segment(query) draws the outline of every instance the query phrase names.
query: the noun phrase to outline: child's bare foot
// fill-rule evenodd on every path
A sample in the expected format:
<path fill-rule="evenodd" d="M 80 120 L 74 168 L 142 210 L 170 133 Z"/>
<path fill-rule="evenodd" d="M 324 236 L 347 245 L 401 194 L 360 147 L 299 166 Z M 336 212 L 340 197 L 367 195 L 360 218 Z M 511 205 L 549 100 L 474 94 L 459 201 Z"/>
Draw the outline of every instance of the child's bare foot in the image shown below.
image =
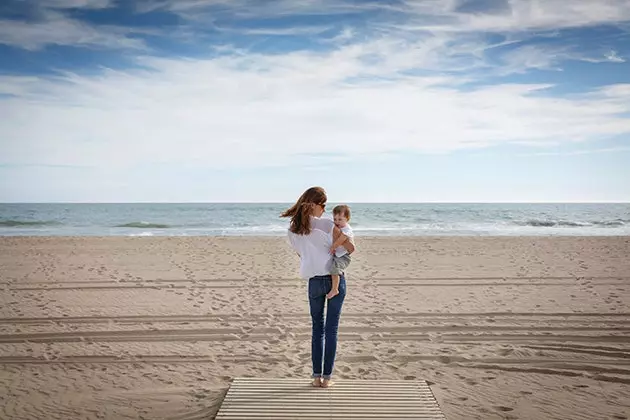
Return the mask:
<path fill-rule="evenodd" d="M 331 299 L 335 296 L 339 294 L 339 290 L 338 289 L 336 290 L 332 290 L 326 295 L 327 299 Z"/>
<path fill-rule="evenodd" d="M 321 387 L 322 383 L 322 382 L 321 378 L 317 377 L 319 378 L 314 378 L 313 383 L 312 381 L 312 386 L 315 387 Z"/>
<path fill-rule="evenodd" d="M 323 388 L 327 388 L 331 387 L 336 383 L 330 379 L 323 379 L 322 384 L 321 382 L 321 387 Z"/>

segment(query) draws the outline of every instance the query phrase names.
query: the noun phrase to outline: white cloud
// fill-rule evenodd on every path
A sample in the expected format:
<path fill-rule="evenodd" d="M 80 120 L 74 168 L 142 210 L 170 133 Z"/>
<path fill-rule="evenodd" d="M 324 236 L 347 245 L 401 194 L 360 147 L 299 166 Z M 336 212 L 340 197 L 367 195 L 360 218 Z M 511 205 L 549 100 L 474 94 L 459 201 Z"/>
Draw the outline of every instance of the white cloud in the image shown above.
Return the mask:
<path fill-rule="evenodd" d="M 515 143 L 537 146 L 565 146 L 630 134 L 630 84 L 617 84 L 563 97 L 553 97 L 545 84 L 464 85 L 469 82 L 497 83 L 491 76 L 526 72 L 531 69 L 561 70 L 567 60 L 625 63 L 612 45 L 601 45 L 599 51 L 583 51 L 562 41 L 560 29 L 630 21 L 629 2 L 613 1 L 510 0 L 509 6 L 486 13 L 464 13 L 457 7 L 462 2 L 447 0 L 408 1 L 401 6 L 341 0 L 285 0 L 270 2 L 243 0 L 189 0 L 142 3 L 137 12 L 166 9 L 224 32 L 260 36 L 311 35 L 322 44 L 318 52 L 303 50 L 263 54 L 226 44 L 211 46 L 218 56 L 198 59 L 156 58 L 142 41 L 130 36 L 139 29 L 92 25 L 69 18 L 62 10 L 70 8 L 105 8 L 112 4 L 104 0 L 57 0 L 47 4 L 40 22 L 0 21 L 0 42 L 36 51 L 48 45 L 68 45 L 140 51 L 146 56 L 136 57 L 139 68 L 118 71 L 107 69 L 91 74 L 58 73 L 55 77 L 0 76 L 0 164 L 88 166 L 99 179 L 109 181 L 113 198 L 129 173 L 148 165 L 163 167 L 251 168 L 300 164 L 320 174 L 324 162 L 371 162 L 408 152 L 437 153 Z M 378 18 L 366 20 L 367 28 L 342 20 L 338 35 L 325 32 L 336 25 L 274 27 L 247 20 L 313 14 L 360 13 L 378 10 Z M 188 46 L 200 44 L 195 21 L 171 33 L 187 35 Z M 545 45 L 528 43 L 533 35 L 553 37 L 555 29 L 559 39 Z M 584 153 L 611 153 L 622 149 L 584 147 Z M 503 36 L 488 41 L 487 32 L 499 33 Z M 242 19 L 238 26 L 225 23 Z"/>
<path fill-rule="evenodd" d="M 630 18 L 630 3 L 626 0 L 505 0 L 505 5 L 489 12 L 470 13 L 458 9 L 462 2 L 458 0 L 404 0 L 398 5 L 380 1 L 357 2 L 349 0 L 278 0 L 271 2 L 262 2 L 254 0 L 165 0 L 154 2 L 143 2 L 138 5 L 140 11 L 149 11 L 157 9 L 167 9 L 191 18 L 196 18 L 201 13 L 208 12 L 207 16 L 220 16 L 245 19 L 256 18 L 260 19 L 293 15 L 311 15 L 345 13 L 362 13 L 368 11 L 399 13 L 399 18 L 409 24 L 408 29 L 414 28 L 420 30 L 459 32 L 506 32 L 534 30 L 550 30 L 627 22 Z"/>
<path fill-rule="evenodd" d="M 554 70 L 558 71 L 562 69 L 558 63 L 572 57 L 567 48 L 563 47 L 555 47 L 551 48 L 534 45 L 525 45 L 513 49 L 503 54 L 501 58 L 504 64 L 500 66 L 499 70 L 502 74 L 523 73 L 530 69 L 535 69 Z"/>
<path fill-rule="evenodd" d="M 0 109 L 7 118 L 0 128 L 4 162 L 53 164 L 132 165 L 144 162 L 207 162 L 217 166 L 280 165 L 308 153 L 375 154 L 406 150 L 433 153 L 468 148 L 476 148 L 511 142 L 538 144 L 594 140 L 630 132 L 630 120 L 622 114 L 630 111 L 628 85 L 605 88 L 569 98 L 555 98 L 545 94 L 544 85 L 498 85 L 462 90 L 461 85 L 472 80 L 475 72 L 506 75 L 534 69 L 560 69 L 559 63 L 568 59 L 623 61 L 612 49 L 606 57 L 593 58 L 565 47 L 520 46 L 500 55 L 502 64 L 491 64 L 484 54 L 491 49 L 517 44 L 528 37 L 517 31 L 568 26 L 611 22 L 628 17 L 629 5 L 621 1 L 575 2 L 511 0 L 509 8 L 483 14 L 457 12 L 458 1 L 407 2 L 400 10 L 411 14 L 406 26 L 395 27 L 379 24 L 374 36 L 360 38 L 355 28 L 345 27 L 338 36 L 329 39 L 329 52 L 298 51 L 266 55 L 223 46 L 215 59 L 163 59 L 147 56 L 137 60 L 147 70 L 105 71 L 96 75 L 63 74 L 54 78 L 0 76 L 0 93 L 13 96 L 0 102 Z M 89 26 L 49 10 L 45 21 L 37 23 L 0 21 L 0 42 L 35 50 L 49 44 L 144 48 L 144 44 L 119 28 Z M 336 0 L 281 1 L 262 4 L 245 0 L 186 0 L 140 4 L 141 10 L 160 8 L 193 14 L 212 5 L 241 18 L 259 12 L 268 17 L 288 14 L 360 11 L 386 7 L 381 2 L 358 3 Z M 275 28 L 249 28 L 242 31 L 255 35 L 314 34 L 329 28 L 325 25 Z M 108 7 L 107 1 L 58 0 L 55 7 Z M 477 30 L 513 31 L 504 41 L 489 43 Z"/>
<path fill-rule="evenodd" d="M 256 21 L 306 15 L 363 14 L 363 27 L 344 26 L 337 36 L 318 39 L 323 43 L 341 46 L 353 41 L 356 45 L 360 39 L 366 42 L 396 43 L 399 50 L 419 47 L 418 54 L 433 54 L 433 64 L 422 58 L 424 69 L 459 71 L 493 68 L 484 55 L 491 49 L 514 44 L 525 43 L 533 37 L 558 36 L 561 29 L 589 27 L 600 25 L 626 25 L 630 20 L 630 2 L 626 0 L 575 0 L 568 2 L 561 0 L 505 0 L 504 5 L 497 8 L 497 2 L 487 2 L 493 9 L 474 12 L 461 11 L 466 2 L 459 0 L 404 0 L 398 3 L 376 1 L 359 3 L 349 0 L 281 0 L 270 2 L 261 2 L 249 0 L 166 0 L 140 4 L 141 10 L 167 9 L 185 18 L 210 24 L 216 21 L 241 22 L 236 29 L 222 28 L 237 33 L 267 35 L 316 35 L 326 29 L 313 26 L 261 28 L 243 27 L 243 23 L 253 25 L 252 18 Z M 525 72 L 531 69 L 560 70 L 563 60 L 577 60 L 595 62 L 625 62 L 613 49 L 607 54 L 582 51 L 579 44 L 548 47 L 524 44 L 521 48 L 507 54 L 499 53 L 504 64 L 491 72 L 500 75 Z M 486 38 L 488 33 L 502 34 L 506 40 L 492 43 Z M 405 52 L 405 59 L 410 60 L 414 56 Z M 483 2 L 472 2 L 477 5 L 483 6 Z M 368 12 L 378 12 L 373 15 L 364 15 Z"/>
<path fill-rule="evenodd" d="M 65 9 L 74 8 L 99 9 L 107 8 L 113 5 L 113 0 L 45 0 L 40 3 L 40 7 Z"/>
<path fill-rule="evenodd" d="M 356 31 L 350 27 L 344 27 L 338 34 L 331 38 L 324 41 L 334 45 L 342 45 L 346 43 L 351 41 L 357 35 Z"/>
<path fill-rule="evenodd" d="M 346 0 L 276 0 L 269 2 L 265 2 L 254 0 L 165 0 L 163 1 L 149 1 L 139 2 L 137 7 L 140 12 L 146 12 L 158 9 L 165 9 L 196 20 L 201 13 L 207 16 L 217 15 L 248 19 L 253 18 L 263 19 L 273 17 L 304 15 L 328 15 L 344 13 L 360 13 L 370 10 L 392 9 L 383 2 L 377 1 L 358 3 Z"/>
<path fill-rule="evenodd" d="M 626 152 L 630 151 L 630 147 L 614 147 L 594 149 L 587 149 L 568 151 L 539 152 L 527 153 L 521 154 L 521 156 L 564 156 L 585 155 L 594 154 L 609 153 L 613 153 Z"/>
<path fill-rule="evenodd" d="M 560 0 L 510 0 L 504 13 L 464 13 L 456 11 L 457 1 L 438 1 L 420 2 L 408 0 L 406 4 L 409 10 L 414 12 L 412 20 L 417 20 L 417 29 L 436 31 L 468 32 L 472 31 L 503 32 L 538 30 L 555 30 L 563 28 L 573 28 L 627 22 L 630 18 L 630 3 L 626 0 L 574 0 L 570 1 Z M 442 21 L 437 23 L 426 17 L 441 17 Z"/>
<path fill-rule="evenodd" d="M 46 21 L 34 22 L 36 23 L 12 20 L 0 20 L 0 44 L 12 45 L 29 50 L 37 50 L 49 45 L 91 46 L 121 49 L 145 49 L 144 42 L 140 39 L 131 38 L 127 36 L 129 30 L 111 26 L 95 26 L 86 24 L 55 13 L 48 13 Z"/>
<path fill-rule="evenodd" d="M 605 57 L 608 61 L 618 63 L 625 63 L 626 61 L 624 58 L 620 57 L 616 51 L 612 50 L 605 54 Z"/>
<path fill-rule="evenodd" d="M 249 167 L 283 165 L 305 154 L 328 153 L 373 155 L 401 150 L 433 153 L 511 143 L 542 145 L 593 140 L 630 133 L 630 120 L 623 114 L 630 112 L 630 85 L 618 85 L 567 98 L 545 96 L 546 85 L 496 85 L 464 90 L 457 89 L 461 79 L 446 76 L 400 75 L 401 70 L 435 65 L 435 48 L 442 49 L 441 40 L 430 39 L 412 48 L 401 48 L 398 43 L 383 41 L 349 45 L 327 53 L 294 52 L 281 55 L 225 55 L 214 59 L 180 60 L 145 57 L 140 63 L 149 70 L 106 71 L 97 75 L 76 75 L 70 73 L 55 79 L 0 77 L 0 93 L 16 95 L 0 102 L 4 122 L 0 127 L 2 162 L 66 165 L 89 165 L 103 168 L 141 164 L 146 162 L 202 164 L 212 167 Z"/>
<path fill-rule="evenodd" d="M 37 12 L 37 21 L 6 19 L 0 19 L 0 43 L 29 50 L 38 50 L 50 45 L 101 47 L 120 49 L 146 49 L 144 41 L 140 39 L 129 37 L 129 33 L 138 32 L 132 28 L 127 28 L 109 25 L 95 25 L 71 18 L 64 13 L 66 9 L 104 9 L 113 5 L 112 0 L 48 0 L 44 2 L 32 2 Z"/>
<path fill-rule="evenodd" d="M 331 26 L 315 26 L 287 27 L 263 27 L 239 29 L 238 30 L 226 28 L 216 28 L 221 31 L 248 35 L 253 35 L 286 36 L 295 35 L 293 36 L 306 35 L 316 35 L 331 29 Z"/>
<path fill-rule="evenodd" d="M 626 61 L 618 56 L 614 50 L 604 54 L 585 51 L 581 51 L 577 48 L 569 46 L 546 46 L 528 44 L 516 47 L 506 52 L 500 56 L 502 63 L 493 70 L 500 75 L 507 75 L 515 73 L 525 73 L 531 69 L 562 71 L 567 61 L 583 61 L 593 63 L 623 63 Z"/>

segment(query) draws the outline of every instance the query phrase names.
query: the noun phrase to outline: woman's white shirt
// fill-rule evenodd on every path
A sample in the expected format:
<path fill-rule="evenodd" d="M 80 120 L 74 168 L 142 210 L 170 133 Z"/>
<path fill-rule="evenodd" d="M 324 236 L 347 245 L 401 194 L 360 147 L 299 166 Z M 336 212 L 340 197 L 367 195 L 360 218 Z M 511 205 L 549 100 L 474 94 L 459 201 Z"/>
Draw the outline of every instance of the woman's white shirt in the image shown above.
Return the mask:
<path fill-rule="evenodd" d="M 333 242 L 334 221 L 328 218 L 318 218 L 311 216 L 311 233 L 306 235 L 299 235 L 288 230 L 289 241 L 292 247 L 300 256 L 300 274 L 302 278 L 307 279 L 316 276 L 329 275 L 332 263 L 332 256 L 329 252 Z"/>

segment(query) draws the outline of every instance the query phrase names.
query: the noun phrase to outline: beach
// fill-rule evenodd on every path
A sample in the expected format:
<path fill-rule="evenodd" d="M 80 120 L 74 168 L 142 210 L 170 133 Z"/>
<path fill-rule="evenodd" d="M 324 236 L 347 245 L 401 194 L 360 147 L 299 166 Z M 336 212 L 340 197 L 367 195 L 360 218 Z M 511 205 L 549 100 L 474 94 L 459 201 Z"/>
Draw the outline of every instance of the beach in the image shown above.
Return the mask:
<path fill-rule="evenodd" d="M 298 258 L 283 237 L 0 237 L 0 419 L 212 419 L 232 379 L 237 376 L 310 378 L 310 321 L 305 281 L 298 278 Z M 627 419 L 630 408 L 630 236 L 522 237 L 461 237 L 357 237 L 358 248 L 347 275 L 347 295 L 341 318 L 339 348 L 334 374 L 337 378 L 427 380 L 447 419 Z"/>

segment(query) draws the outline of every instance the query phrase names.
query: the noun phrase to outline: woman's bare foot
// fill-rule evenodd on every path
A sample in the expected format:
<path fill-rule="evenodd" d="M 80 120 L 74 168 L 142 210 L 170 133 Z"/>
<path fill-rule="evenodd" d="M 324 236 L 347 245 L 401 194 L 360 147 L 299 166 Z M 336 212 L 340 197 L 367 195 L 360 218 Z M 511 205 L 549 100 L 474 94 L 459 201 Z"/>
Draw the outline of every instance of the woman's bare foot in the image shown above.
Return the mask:
<path fill-rule="evenodd" d="M 323 388 L 327 388 L 331 387 L 336 383 L 330 379 L 323 379 L 322 384 L 321 382 L 321 387 Z"/>
<path fill-rule="evenodd" d="M 335 296 L 339 294 L 339 290 L 338 289 L 336 290 L 332 290 L 326 295 L 327 299 L 331 299 Z"/>
<path fill-rule="evenodd" d="M 315 377 L 312 383 L 312 386 L 315 387 L 321 387 L 322 385 L 322 381 L 320 377 L 317 377 L 316 379 Z"/>

